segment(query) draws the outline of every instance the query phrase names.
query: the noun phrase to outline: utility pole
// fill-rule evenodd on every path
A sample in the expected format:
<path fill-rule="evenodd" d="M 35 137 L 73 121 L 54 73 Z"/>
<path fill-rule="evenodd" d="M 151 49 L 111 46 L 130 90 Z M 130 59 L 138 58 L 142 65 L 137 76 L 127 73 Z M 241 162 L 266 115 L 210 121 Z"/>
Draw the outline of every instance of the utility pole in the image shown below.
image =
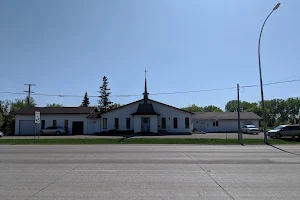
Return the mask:
<path fill-rule="evenodd" d="M 28 92 L 27 100 L 27 104 L 29 107 L 30 103 L 30 97 L 31 93 L 35 93 L 31 91 L 31 86 L 35 86 L 35 84 L 34 84 L 28 83 L 30 84 L 23 84 L 28 86 L 28 91 L 24 91 L 24 92 Z"/>
<path fill-rule="evenodd" d="M 240 90 L 239 84 L 237 84 L 237 91 L 238 107 L 238 140 L 241 145 L 243 144 L 243 140 L 240 126 L 240 99 L 239 92 L 240 94 L 239 88 Z"/>

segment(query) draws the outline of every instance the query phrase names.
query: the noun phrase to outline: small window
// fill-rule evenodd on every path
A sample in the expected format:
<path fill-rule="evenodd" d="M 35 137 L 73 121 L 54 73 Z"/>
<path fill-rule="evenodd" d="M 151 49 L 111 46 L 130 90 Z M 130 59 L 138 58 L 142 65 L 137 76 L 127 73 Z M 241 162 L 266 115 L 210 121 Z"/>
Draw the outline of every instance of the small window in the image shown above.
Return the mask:
<path fill-rule="evenodd" d="M 67 129 L 68 129 L 68 120 L 65 120 L 64 123 L 64 128 Z"/>
<path fill-rule="evenodd" d="M 173 126 L 176 130 L 178 127 L 178 122 L 177 118 L 173 118 Z"/>
<path fill-rule="evenodd" d="M 42 120 L 41 127 L 41 129 L 45 129 L 45 120 Z"/>
<path fill-rule="evenodd" d="M 119 118 L 115 118 L 115 129 L 119 129 Z"/>
<path fill-rule="evenodd" d="M 126 128 L 129 129 L 130 129 L 130 118 L 126 118 Z"/>
<path fill-rule="evenodd" d="M 103 118 L 103 129 L 107 129 L 107 118 Z"/>
<path fill-rule="evenodd" d="M 162 118 L 162 129 L 166 129 L 166 118 Z"/>
<path fill-rule="evenodd" d="M 185 120 L 185 128 L 188 129 L 190 127 L 189 118 L 190 117 L 186 117 Z"/>
<path fill-rule="evenodd" d="M 55 120 L 53 120 L 53 126 L 57 126 L 57 121 Z"/>
<path fill-rule="evenodd" d="M 213 126 L 218 126 L 218 121 L 214 122 L 213 121 Z"/>

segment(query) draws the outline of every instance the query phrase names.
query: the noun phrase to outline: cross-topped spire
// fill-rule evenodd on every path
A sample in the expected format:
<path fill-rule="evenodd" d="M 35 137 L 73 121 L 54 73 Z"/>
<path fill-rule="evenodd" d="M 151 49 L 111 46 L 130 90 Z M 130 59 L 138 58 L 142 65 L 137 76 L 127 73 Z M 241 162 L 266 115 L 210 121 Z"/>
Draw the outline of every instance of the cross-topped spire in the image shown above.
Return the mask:
<path fill-rule="evenodd" d="M 144 94 L 144 104 L 147 104 L 148 96 L 149 93 L 147 92 L 147 88 L 146 75 L 147 71 L 148 72 L 146 68 L 145 67 L 144 73 L 145 71 L 145 86 L 143 96 Z"/>

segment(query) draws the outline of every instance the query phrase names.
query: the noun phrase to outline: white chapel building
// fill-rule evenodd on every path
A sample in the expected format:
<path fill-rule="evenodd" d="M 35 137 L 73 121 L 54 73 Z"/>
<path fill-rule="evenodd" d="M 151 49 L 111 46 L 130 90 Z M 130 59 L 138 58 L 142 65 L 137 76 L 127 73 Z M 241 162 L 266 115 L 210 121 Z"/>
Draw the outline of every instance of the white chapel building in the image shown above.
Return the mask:
<path fill-rule="evenodd" d="M 158 132 L 181 133 L 190 133 L 193 128 L 192 121 L 192 117 L 193 113 L 162 103 L 153 100 L 148 98 L 149 93 L 147 91 L 147 82 L 145 78 L 145 84 L 144 88 L 143 99 L 133 102 L 115 109 L 110 110 L 104 113 L 99 114 L 98 116 L 100 119 L 100 132 L 111 130 L 133 130 L 134 133 L 147 132 L 158 133 Z"/>

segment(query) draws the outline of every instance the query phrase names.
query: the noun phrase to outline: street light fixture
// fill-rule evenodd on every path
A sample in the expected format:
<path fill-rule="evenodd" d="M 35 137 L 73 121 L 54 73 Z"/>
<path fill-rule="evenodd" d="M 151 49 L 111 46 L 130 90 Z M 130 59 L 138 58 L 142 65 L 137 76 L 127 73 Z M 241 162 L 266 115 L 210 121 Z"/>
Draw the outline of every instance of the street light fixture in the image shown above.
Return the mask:
<path fill-rule="evenodd" d="M 263 88 L 262 75 L 261 68 L 260 51 L 260 43 L 263 29 L 266 22 L 272 13 L 279 8 L 280 4 L 279 2 L 273 9 L 267 17 L 264 22 L 261 29 L 259 38 L 258 47 L 258 53 L 259 67 L 260 79 L 261 97 L 262 102 L 263 120 L 264 138 L 264 143 L 267 144 L 268 144 L 267 134 L 266 127 L 266 115 L 265 111 L 264 96 Z"/>

